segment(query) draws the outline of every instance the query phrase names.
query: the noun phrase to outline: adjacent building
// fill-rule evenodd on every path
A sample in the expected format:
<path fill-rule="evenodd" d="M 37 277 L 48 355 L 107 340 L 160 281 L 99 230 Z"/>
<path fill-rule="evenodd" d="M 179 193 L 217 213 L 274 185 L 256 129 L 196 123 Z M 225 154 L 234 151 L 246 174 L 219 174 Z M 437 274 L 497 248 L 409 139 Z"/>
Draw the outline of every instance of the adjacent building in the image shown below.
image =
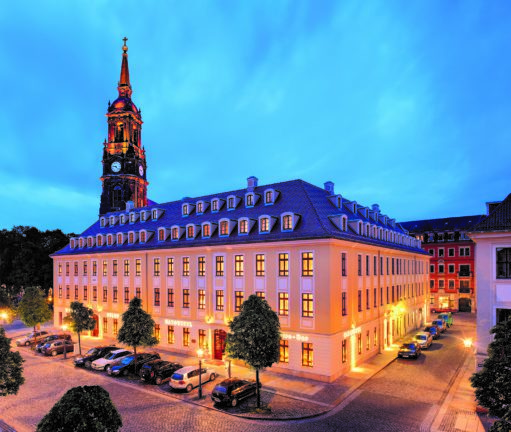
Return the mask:
<path fill-rule="evenodd" d="M 422 241 L 422 247 L 431 256 L 430 269 L 429 305 L 432 311 L 449 308 L 467 312 L 477 312 L 476 293 L 475 258 L 476 254 L 475 244 L 467 234 L 468 230 L 483 219 L 484 215 L 467 216 L 421 220 L 400 223 L 412 235 Z"/>
<path fill-rule="evenodd" d="M 167 349 L 192 355 L 201 347 L 212 358 L 223 359 L 228 322 L 238 313 L 244 300 L 252 294 L 264 298 L 277 313 L 281 324 L 280 361 L 271 370 L 327 381 L 331 381 L 385 349 L 408 331 L 421 327 L 427 318 L 429 254 L 421 249 L 421 241 L 410 235 L 393 219 L 382 213 L 378 205 L 367 207 L 336 193 L 332 181 L 319 188 L 300 179 L 262 185 L 256 177 L 249 177 L 246 184 L 234 190 L 158 204 L 150 202 L 145 195 L 145 151 L 140 146 L 140 113 L 134 111 L 130 93 L 123 86 L 122 103 L 108 113 L 109 142 L 104 145 L 102 202 L 99 219 L 61 250 L 54 254 L 55 324 L 61 325 L 72 301 L 81 301 L 93 309 L 97 325 L 92 335 L 99 338 L 115 336 L 122 324 L 121 316 L 134 296 L 139 296 L 156 323 L 155 336 Z M 121 81 L 128 75 L 127 47 L 123 47 Z M 137 171 L 131 168 L 137 164 L 144 169 Z"/>
<path fill-rule="evenodd" d="M 477 244 L 477 251 L 475 263 L 478 290 L 477 295 L 478 308 L 477 321 L 477 336 L 476 347 L 478 354 L 486 354 L 488 345 L 491 341 L 490 329 L 498 323 L 511 317 L 511 193 L 501 202 L 495 202 L 487 203 L 487 216 L 470 230 L 469 236 Z"/>

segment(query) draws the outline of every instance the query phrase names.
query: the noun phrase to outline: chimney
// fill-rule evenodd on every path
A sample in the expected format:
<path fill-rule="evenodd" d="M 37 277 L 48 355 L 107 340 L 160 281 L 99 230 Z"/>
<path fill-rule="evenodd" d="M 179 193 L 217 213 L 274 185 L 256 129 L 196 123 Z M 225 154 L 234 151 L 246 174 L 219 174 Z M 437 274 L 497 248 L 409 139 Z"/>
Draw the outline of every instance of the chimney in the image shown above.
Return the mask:
<path fill-rule="evenodd" d="M 252 176 L 247 178 L 247 189 L 250 193 L 251 192 L 258 186 L 258 178 L 254 176 Z"/>
<path fill-rule="evenodd" d="M 328 181 L 324 183 L 324 188 L 330 195 L 334 195 L 335 194 L 334 189 L 334 183 L 330 181 Z"/>
<path fill-rule="evenodd" d="M 372 205 L 372 209 L 374 212 L 378 212 L 378 213 L 380 212 L 380 208 L 378 204 L 374 204 Z"/>
<path fill-rule="evenodd" d="M 135 208 L 134 203 L 134 202 L 130 200 L 126 202 L 126 210 L 129 211 L 133 210 Z"/>

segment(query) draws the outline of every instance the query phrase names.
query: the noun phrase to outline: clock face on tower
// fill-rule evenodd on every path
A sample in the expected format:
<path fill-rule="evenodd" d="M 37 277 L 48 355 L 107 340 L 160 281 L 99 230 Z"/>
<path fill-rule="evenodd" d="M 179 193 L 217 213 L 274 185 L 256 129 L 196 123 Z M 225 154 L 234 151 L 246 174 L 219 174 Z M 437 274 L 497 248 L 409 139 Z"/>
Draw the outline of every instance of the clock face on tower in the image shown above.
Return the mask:
<path fill-rule="evenodd" d="M 143 176 L 144 174 L 144 169 L 142 165 L 139 165 L 139 170 L 140 176 Z"/>
<path fill-rule="evenodd" d="M 111 164 L 111 170 L 114 172 L 119 172 L 121 168 L 121 163 L 118 161 L 116 161 Z"/>

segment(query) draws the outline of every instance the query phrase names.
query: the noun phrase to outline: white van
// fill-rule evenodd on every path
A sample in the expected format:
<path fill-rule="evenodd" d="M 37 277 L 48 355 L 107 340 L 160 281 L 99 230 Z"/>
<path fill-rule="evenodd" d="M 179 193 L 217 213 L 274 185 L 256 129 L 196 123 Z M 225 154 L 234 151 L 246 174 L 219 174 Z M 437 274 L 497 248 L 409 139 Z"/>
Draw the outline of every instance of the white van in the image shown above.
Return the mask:
<path fill-rule="evenodd" d="M 188 392 L 199 385 L 199 367 L 195 366 L 188 366 L 180 369 L 175 372 L 171 377 L 169 384 L 170 387 L 174 389 L 184 389 Z M 214 370 L 207 368 L 201 368 L 201 377 L 202 383 L 215 380 L 216 374 Z"/>

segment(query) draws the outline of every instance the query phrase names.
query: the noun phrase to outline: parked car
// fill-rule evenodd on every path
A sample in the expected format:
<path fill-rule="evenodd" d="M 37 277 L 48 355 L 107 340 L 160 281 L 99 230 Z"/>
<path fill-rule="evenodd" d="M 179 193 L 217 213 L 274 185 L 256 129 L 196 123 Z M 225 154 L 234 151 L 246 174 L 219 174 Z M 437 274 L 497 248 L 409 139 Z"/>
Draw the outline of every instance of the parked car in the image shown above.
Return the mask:
<path fill-rule="evenodd" d="M 432 314 L 439 313 L 443 313 L 447 312 L 454 313 L 458 312 L 458 309 L 453 308 L 433 307 L 430 310 Z"/>
<path fill-rule="evenodd" d="M 115 362 L 125 357 L 134 354 L 130 351 L 125 349 L 119 349 L 111 352 L 107 354 L 103 357 L 96 360 L 92 362 L 92 369 L 97 370 L 101 370 L 106 371 Z"/>
<path fill-rule="evenodd" d="M 453 318 L 452 313 L 448 312 L 444 313 L 442 313 L 438 314 L 438 318 L 442 319 L 446 322 L 447 326 L 447 327 L 451 327 L 453 324 Z"/>
<path fill-rule="evenodd" d="M 41 353 L 44 346 L 45 345 L 49 342 L 54 341 L 52 340 L 62 339 L 71 340 L 71 335 L 69 334 L 55 334 L 47 336 L 35 346 L 35 351 Z"/>
<path fill-rule="evenodd" d="M 50 355 L 55 356 L 58 354 L 62 354 L 65 350 L 67 354 L 68 353 L 72 353 L 74 350 L 74 345 L 72 341 L 64 339 L 57 339 L 46 343 L 42 349 L 42 353 L 46 355 Z"/>
<path fill-rule="evenodd" d="M 182 368 L 178 370 L 172 375 L 170 380 L 169 385 L 172 389 L 184 389 L 188 392 L 199 385 L 199 376 L 200 374 L 202 383 L 215 380 L 216 374 L 214 370 L 208 368 L 204 368 L 200 369 L 196 366 L 188 366 Z"/>
<path fill-rule="evenodd" d="M 230 378 L 221 382 L 215 386 L 211 395 L 211 399 L 216 403 L 221 404 L 226 404 L 235 407 L 240 401 L 256 394 L 257 385 L 255 381 L 249 381 L 236 378 Z"/>
<path fill-rule="evenodd" d="M 435 319 L 437 320 L 432 320 L 432 324 L 437 326 L 439 329 L 440 333 L 444 333 L 446 331 L 447 327 L 445 322 L 441 319 Z"/>
<path fill-rule="evenodd" d="M 413 358 L 417 359 L 420 356 L 421 352 L 421 348 L 419 344 L 415 341 L 407 341 L 402 344 L 398 352 L 398 358 Z"/>
<path fill-rule="evenodd" d="M 138 374 L 143 365 L 148 362 L 153 360 L 160 359 L 160 355 L 157 353 L 138 353 L 135 355 L 135 354 L 125 357 L 121 360 L 112 364 L 110 368 L 107 369 L 108 374 L 116 376 L 121 375 L 125 376 L 130 373 Z M 135 358 L 136 356 L 136 368 L 135 365 Z"/>
<path fill-rule="evenodd" d="M 162 360 L 154 360 L 144 364 L 140 370 L 141 379 L 147 382 L 153 382 L 158 385 L 171 377 L 175 372 L 184 367 L 180 364 Z"/>
<path fill-rule="evenodd" d="M 428 324 L 424 329 L 425 332 L 429 332 L 432 336 L 433 339 L 438 339 L 440 336 L 440 331 L 438 327 L 436 325 Z"/>
<path fill-rule="evenodd" d="M 115 346 L 99 346 L 89 349 L 83 356 L 75 357 L 74 362 L 75 366 L 83 366 L 88 369 L 91 369 L 92 366 L 92 362 L 98 359 L 103 357 L 111 352 L 120 349 Z"/>
<path fill-rule="evenodd" d="M 421 349 L 426 349 L 430 347 L 432 343 L 433 339 L 431 333 L 427 332 L 418 332 L 414 337 L 415 341 L 418 342 L 421 347 Z"/>
<path fill-rule="evenodd" d="M 29 346 L 30 344 L 38 342 L 39 340 L 48 335 L 48 331 L 38 331 L 34 332 L 31 332 L 27 334 L 23 337 L 19 339 L 16 340 L 16 345 L 19 346 Z"/>

